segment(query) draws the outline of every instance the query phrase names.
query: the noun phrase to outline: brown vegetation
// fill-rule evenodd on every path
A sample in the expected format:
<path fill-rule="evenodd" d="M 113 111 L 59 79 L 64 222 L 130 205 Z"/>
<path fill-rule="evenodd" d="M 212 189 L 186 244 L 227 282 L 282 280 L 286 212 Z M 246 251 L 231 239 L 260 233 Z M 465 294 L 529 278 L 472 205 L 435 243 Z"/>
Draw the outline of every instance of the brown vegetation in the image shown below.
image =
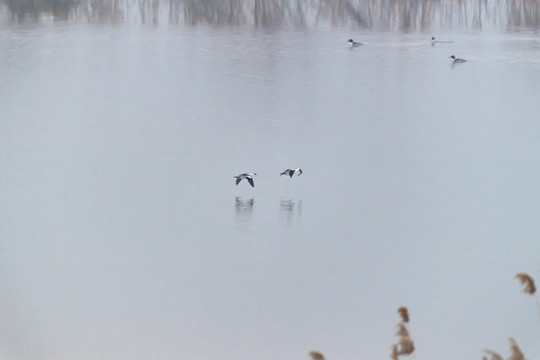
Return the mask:
<path fill-rule="evenodd" d="M 497 353 L 491 350 L 484 350 L 487 355 L 488 353 L 489 357 L 484 356 L 483 359 L 488 360 L 503 360 L 503 357 Z"/>
<path fill-rule="evenodd" d="M 395 344 L 393 345 L 392 346 L 392 352 L 390 356 L 391 359 L 394 360 L 398 360 L 399 354 L 398 350 L 398 346 Z"/>
<path fill-rule="evenodd" d="M 404 323 L 399 323 L 397 324 L 398 330 L 396 333 L 396 335 L 401 337 L 401 338 L 405 337 L 409 337 L 409 332 L 406 327 Z"/>
<path fill-rule="evenodd" d="M 413 353 L 415 348 L 412 339 L 408 336 L 401 338 L 398 344 L 398 355 L 409 355 Z"/>
<path fill-rule="evenodd" d="M 407 328 L 406 324 L 409 320 L 409 315 L 408 311 L 406 307 L 401 307 L 397 309 L 403 322 L 397 323 L 398 330 L 395 334 L 400 337 L 400 339 L 397 344 L 392 345 L 392 352 L 390 356 L 392 360 L 397 360 L 400 355 L 410 355 L 415 351 L 414 343 Z"/>
<path fill-rule="evenodd" d="M 522 352 L 516 342 L 513 338 L 509 338 L 510 344 L 511 357 L 507 360 L 526 360 L 523 353 Z M 497 353 L 491 350 L 484 350 L 487 355 L 488 353 L 489 357 L 484 356 L 482 360 L 503 360 L 503 357 Z"/>
<path fill-rule="evenodd" d="M 523 286 L 523 292 L 532 295 L 536 292 L 536 289 L 534 281 L 532 277 L 525 273 L 519 273 L 514 276 L 519 279 L 519 280 Z"/>
<path fill-rule="evenodd" d="M 404 323 L 408 323 L 409 321 L 409 316 L 408 309 L 405 307 L 399 307 L 398 309 L 398 313 L 399 313 Z"/>
<path fill-rule="evenodd" d="M 308 354 L 311 356 L 312 360 L 325 360 L 323 354 L 317 351 L 312 351 Z"/>
<path fill-rule="evenodd" d="M 510 360 L 526 360 L 523 354 L 517 344 L 513 338 L 510 338 L 510 345 L 511 355 L 509 359 Z"/>

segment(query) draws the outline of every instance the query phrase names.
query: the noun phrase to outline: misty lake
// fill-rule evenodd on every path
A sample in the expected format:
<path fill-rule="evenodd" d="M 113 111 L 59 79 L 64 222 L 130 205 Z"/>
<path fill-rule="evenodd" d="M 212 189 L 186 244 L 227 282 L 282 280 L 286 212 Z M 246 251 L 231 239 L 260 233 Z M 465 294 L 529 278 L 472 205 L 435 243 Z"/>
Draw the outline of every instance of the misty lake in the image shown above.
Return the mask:
<path fill-rule="evenodd" d="M 523 293 L 515 274 L 523 271 L 540 280 L 540 15 L 524 1 L 404 1 L 312 1 L 290 2 L 276 1 L 80 1 L 78 6 L 62 2 L 0 2 L 0 359 L 99 359 L 280 360 L 309 359 L 309 350 L 321 351 L 328 360 L 387 359 L 397 340 L 398 307 L 406 306 L 410 313 L 410 334 L 416 349 L 410 359 L 480 359 L 487 348 L 509 357 L 509 338 L 515 338 L 527 359 L 540 359 L 540 321 L 534 297 Z M 244 180 L 235 186 L 235 175 L 254 171 L 254 188 Z M 302 168 L 302 176 L 279 176 L 286 169 Z M 347 45 L 349 37 L 364 44 L 353 49 Z M 450 55 L 468 60 L 462 64 L 452 64 Z"/>

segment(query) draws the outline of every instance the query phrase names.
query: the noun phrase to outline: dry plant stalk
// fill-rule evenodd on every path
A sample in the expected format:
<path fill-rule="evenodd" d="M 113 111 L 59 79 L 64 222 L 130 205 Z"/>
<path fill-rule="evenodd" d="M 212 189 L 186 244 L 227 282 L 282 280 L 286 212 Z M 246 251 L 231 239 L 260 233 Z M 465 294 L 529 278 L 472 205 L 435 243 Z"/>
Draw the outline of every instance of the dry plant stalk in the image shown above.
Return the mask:
<path fill-rule="evenodd" d="M 513 338 L 510 338 L 510 345 L 511 355 L 509 359 L 510 360 L 526 360 L 523 354 L 517 344 Z"/>
<path fill-rule="evenodd" d="M 534 281 L 532 277 L 525 273 L 519 273 L 515 275 L 516 279 L 517 277 L 523 286 L 524 286 L 523 291 L 524 292 L 530 295 L 533 295 L 536 291 L 536 289 Z"/>
<path fill-rule="evenodd" d="M 407 308 L 402 306 L 398 308 L 398 312 L 400 315 L 404 323 L 408 323 L 409 321 L 409 315 L 408 310 Z"/>
<path fill-rule="evenodd" d="M 398 308 L 398 312 L 402 320 L 403 321 L 397 324 L 398 330 L 395 334 L 401 338 L 398 343 L 393 345 L 392 352 L 390 356 L 392 360 L 398 360 L 400 355 L 409 355 L 413 353 L 415 349 L 414 344 L 410 336 L 409 331 L 406 325 L 409 321 L 409 316 L 408 309 L 403 306 Z"/>
<path fill-rule="evenodd" d="M 519 273 L 514 276 L 518 278 L 523 286 L 523 292 L 530 295 L 534 295 L 536 291 L 536 287 L 534 281 L 532 277 L 525 273 Z M 535 296 L 535 298 L 537 309 L 540 317 L 540 304 L 539 300 L 537 296 Z"/>
<path fill-rule="evenodd" d="M 398 326 L 398 330 L 396 333 L 397 336 L 404 337 L 408 337 L 410 336 L 409 332 L 404 324 L 405 323 L 398 323 L 397 326 Z"/>
<path fill-rule="evenodd" d="M 483 357 L 484 359 L 489 360 L 504 360 L 502 356 L 495 352 L 491 350 L 487 350 L 487 349 L 483 351 L 490 356 L 489 359 L 487 357 Z"/>
<path fill-rule="evenodd" d="M 413 353 L 414 351 L 414 344 L 412 340 L 409 336 L 404 336 L 406 337 L 402 337 L 398 343 L 399 348 L 398 349 L 398 355 L 409 355 Z"/>
<path fill-rule="evenodd" d="M 398 350 L 398 346 L 394 344 L 392 347 L 392 352 L 390 356 L 391 359 L 394 360 L 398 360 L 399 355 Z"/>
<path fill-rule="evenodd" d="M 311 356 L 312 360 L 325 360 L 323 354 L 317 351 L 312 351 L 308 354 Z"/>

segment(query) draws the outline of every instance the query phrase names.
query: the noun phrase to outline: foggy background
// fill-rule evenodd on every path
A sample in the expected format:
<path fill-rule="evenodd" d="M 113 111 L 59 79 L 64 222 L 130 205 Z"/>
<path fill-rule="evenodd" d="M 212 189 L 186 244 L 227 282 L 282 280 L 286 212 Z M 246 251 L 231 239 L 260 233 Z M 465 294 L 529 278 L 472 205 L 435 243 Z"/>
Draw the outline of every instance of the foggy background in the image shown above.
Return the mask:
<path fill-rule="evenodd" d="M 102 1 L 1 1 L 0 12 L 0 359 L 308 359 L 309 350 L 319 350 L 329 359 L 388 359 L 395 336 L 398 306 L 408 306 L 416 359 L 481 358 L 486 347 L 509 356 L 508 338 L 513 336 L 528 359 L 540 358 L 540 320 L 534 297 L 522 293 L 515 274 L 522 271 L 540 279 L 539 80 L 538 6 L 535 1 Z M 233 175 L 256 171 L 254 189 L 245 180 L 235 187 Z M 279 177 L 283 169 L 302 167 L 302 176 Z M 345 44 L 349 37 L 366 45 L 351 49 Z M 468 59 L 468 63 L 451 65 L 449 55 Z M 450 43 L 430 44 L 431 36 Z"/>

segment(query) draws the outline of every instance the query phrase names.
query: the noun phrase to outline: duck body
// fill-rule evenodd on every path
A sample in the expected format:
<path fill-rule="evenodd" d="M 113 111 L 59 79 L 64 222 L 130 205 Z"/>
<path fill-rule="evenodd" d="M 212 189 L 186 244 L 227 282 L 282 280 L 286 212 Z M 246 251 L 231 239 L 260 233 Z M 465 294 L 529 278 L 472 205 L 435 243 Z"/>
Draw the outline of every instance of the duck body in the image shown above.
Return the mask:
<path fill-rule="evenodd" d="M 433 45 L 443 43 L 454 43 L 454 41 L 439 41 L 434 38 L 436 37 L 432 37 L 431 40 L 431 44 Z"/>
<path fill-rule="evenodd" d="M 253 188 L 254 186 L 253 176 L 258 175 L 255 173 L 244 173 L 233 177 L 236 178 L 236 185 L 238 185 L 242 179 L 246 179 Z"/>
<path fill-rule="evenodd" d="M 287 175 L 291 177 L 292 178 L 295 173 L 299 173 L 298 174 L 299 177 L 303 172 L 300 168 L 296 168 L 294 169 L 288 169 L 284 171 L 280 174 L 280 176 L 285 175 Z"/>
<path fill-rule="evenodd" d="M 357 47 L 363 45 L 363 44 L 359 42 L 353 41 L 353 39 L 349 39 L 347 42 L 350 48 L 351 47 Z"/>
<path fill-rule="evenodd" d="M 467 61 L 464 59 L 457 58 L 453 55 L 451 55 L 450 58 L 452 63 L 463 63 Z"/>

